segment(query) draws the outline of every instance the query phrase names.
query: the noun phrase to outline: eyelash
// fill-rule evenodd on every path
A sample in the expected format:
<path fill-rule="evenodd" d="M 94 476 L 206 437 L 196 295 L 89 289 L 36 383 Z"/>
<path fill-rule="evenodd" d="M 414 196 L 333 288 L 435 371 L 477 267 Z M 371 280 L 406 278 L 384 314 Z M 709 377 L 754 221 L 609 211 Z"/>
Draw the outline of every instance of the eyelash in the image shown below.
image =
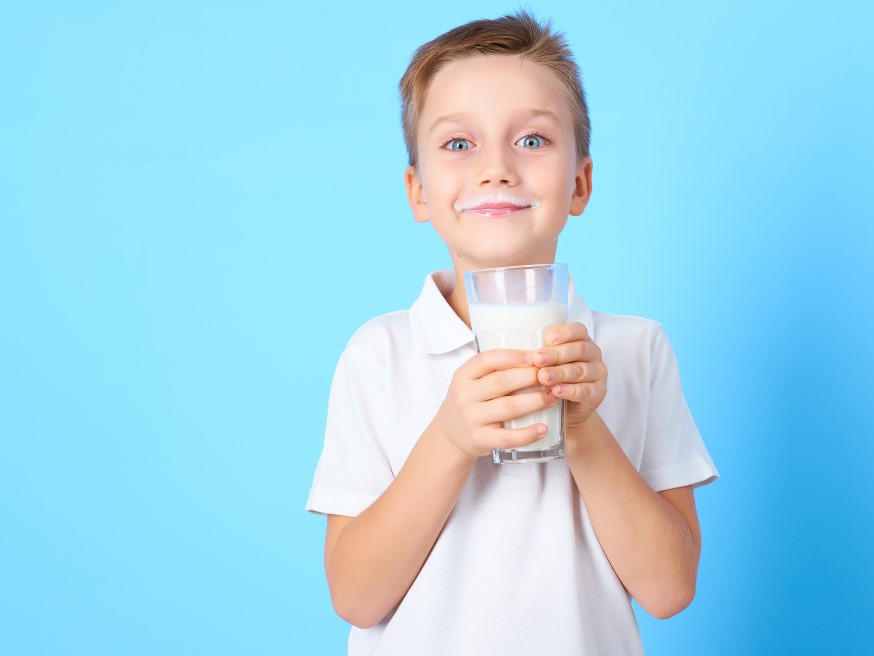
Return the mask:
<path fill-rule="evenodd" d="M 442 149 L 448 149 L 449 144 L 455 141 L 472 141 L 466 137 L 458 136 L 450 136 L 441 146 Z"/>
<path fill-rule="evenodd" d="M 543 140 L 546 145 L 553 143 L 549 138 L 542 133 L 538 131 L 534 131 L 525 134 L 520 140 L 530 136 L 534 136 L 539 138 Z"/>
<path fill-rule="evenodd" d="M 520 138 L 520 140 L 530 136 L 534 136 L 543 140 L 546 146 L 553 142 L 548 137 L 541 132 L 535 130 L 527 133 Z M 470 141 L 468 138 L 460 136 L 452 136 L 440 145 L 442 149 L 446 149 L 450 143 L 457 140 Z"/>

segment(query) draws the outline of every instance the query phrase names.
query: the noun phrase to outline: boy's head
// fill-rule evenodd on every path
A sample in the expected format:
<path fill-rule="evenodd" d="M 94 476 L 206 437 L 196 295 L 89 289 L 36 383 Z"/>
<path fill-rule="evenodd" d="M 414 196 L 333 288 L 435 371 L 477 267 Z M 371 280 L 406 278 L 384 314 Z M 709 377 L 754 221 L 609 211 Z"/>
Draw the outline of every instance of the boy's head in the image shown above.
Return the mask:
<path fill-rule="evenodd" d="M 580 160 L 589 156 L 590 124 L 584 90 L 580 80 L 579 70 L 562 35 L 552 31 L 549 24 L 541 25 L 528 13 L 521 12 L 492 20 L 476 20 L 453 29 L 423 45 L 417 50 L 400 82 L 403 132 L 410 166 L 418 166 L 417 130 L 421 111 L 434 76 L 447 64 L 467 57 L 487 55 L 517 55 L 525 60 L 540 64 L 549 70 L 566 94 L 573 118 L 577 156 Z"/>
<path fill-rule="evenodd" d="M 590 197 L 592 165 L 588 152 L 589 125 L 576 67 L 562 39 L 523 14 L 490 21 L 477 21 L 455 29 L 419 49 L 402 81 L 405 135 L 411 163 L 404 174 L 408 198 L 415 220 L 430 223 L 449 248 L 457 270 L 555 261 L 557 240 L 570 215 L 582 214 Z"/>

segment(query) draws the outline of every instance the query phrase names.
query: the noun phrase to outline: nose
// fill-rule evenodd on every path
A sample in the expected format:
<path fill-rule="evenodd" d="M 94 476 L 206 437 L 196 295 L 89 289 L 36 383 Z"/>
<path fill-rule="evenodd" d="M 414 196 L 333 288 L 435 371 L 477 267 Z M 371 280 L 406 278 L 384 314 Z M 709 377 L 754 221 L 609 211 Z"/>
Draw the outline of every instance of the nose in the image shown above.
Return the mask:
<path fill-rule="evenodd" d="M 512 150 L 500 145 L 480 149 L 481 157 L 481 163 L 478 170 L 479 186 L 499 185 L 512 186 L 518 183 L 518 177 L 514 163 Z"/>

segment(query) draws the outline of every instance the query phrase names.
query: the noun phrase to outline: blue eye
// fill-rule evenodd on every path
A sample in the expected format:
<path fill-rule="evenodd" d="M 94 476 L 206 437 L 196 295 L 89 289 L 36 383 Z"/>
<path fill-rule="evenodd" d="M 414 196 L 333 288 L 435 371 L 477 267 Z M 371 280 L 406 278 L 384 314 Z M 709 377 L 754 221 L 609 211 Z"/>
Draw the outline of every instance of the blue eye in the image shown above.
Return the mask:
<path fill-rule="evenodd" d="M 516 143 L 524 148 L 534 149 L 543 147 L 547 143 L 545 138 L 539 135 L 531 134 L 532 135 L 526 135 Z"/>
<path fill-rule="evenodd" d="M 470 141 L 460 138 L 450 139 L 443 147 L 452 151 L 459 152 L 465 151 L 471 148 L 472 145 Z"/>

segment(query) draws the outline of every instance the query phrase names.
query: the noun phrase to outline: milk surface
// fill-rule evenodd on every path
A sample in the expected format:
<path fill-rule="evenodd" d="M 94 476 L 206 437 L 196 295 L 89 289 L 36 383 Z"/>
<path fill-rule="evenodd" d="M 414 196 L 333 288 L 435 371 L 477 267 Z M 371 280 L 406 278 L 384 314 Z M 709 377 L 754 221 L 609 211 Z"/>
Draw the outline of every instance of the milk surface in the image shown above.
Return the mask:
<path fill-rule="evenodd" d="M 503 348 L 534 350 L 545 346 L 544 335 L 547 328 L 566 323 L 567 305 L 552 303 L 486 304 L 472 303 L 469 307 L 472 327 L 476 337 L 479 351 Z M 507 428 L 521 428 L 537 423 L 546 424 L 548 431 L 545 437 L 515 451 L 533 451 L 555 447 L 559 441 L 564 400 L 556 405 L 504 423 Z M 530 388 L 522 391 L 526 392 L 538 388 Z"/>

